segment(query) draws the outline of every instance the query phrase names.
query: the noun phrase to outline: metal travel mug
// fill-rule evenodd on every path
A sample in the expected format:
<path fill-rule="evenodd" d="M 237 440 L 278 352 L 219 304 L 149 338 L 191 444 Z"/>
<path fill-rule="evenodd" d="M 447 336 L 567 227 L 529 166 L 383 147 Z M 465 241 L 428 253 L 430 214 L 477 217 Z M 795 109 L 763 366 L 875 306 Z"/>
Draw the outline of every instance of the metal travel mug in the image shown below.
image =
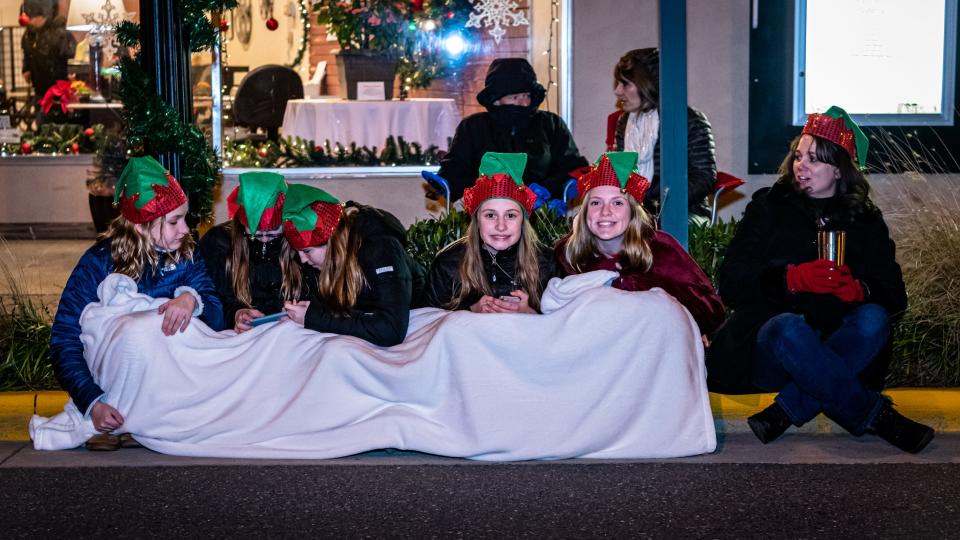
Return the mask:
<path fill-rule="evenodd" d="M 844 265 L 845 257 L 845 231 L 832 231 L 822 230 L 818 232 L 818 254 L 819 258 L 831 261 L 840 266 Z"/>

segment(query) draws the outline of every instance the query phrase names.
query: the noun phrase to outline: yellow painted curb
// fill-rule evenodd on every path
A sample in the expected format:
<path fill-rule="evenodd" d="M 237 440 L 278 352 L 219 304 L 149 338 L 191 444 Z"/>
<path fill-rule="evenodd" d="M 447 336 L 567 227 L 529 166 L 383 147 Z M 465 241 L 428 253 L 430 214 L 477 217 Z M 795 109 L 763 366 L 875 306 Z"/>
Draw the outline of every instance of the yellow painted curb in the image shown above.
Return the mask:
<path fill-rule="evenodd" d="M 960 388 L 895 388 L 883 392 L 891 398 L 899 411 L 910 418 L 930 425 L 940 432 L 960 432 Z M 43 416 L 53 416 L 61 412 L 68 398 L 66 393 L 61 391 L 42 391 L 38 392 L 0 392 L 0 441 L 29 441 L 27 425 L 34 412 L 34 401 L 36 397 L 36 414 Z M 710 393 L 710 402 L 716 422 L 721 431 L 743 431 L 747 428 L 744 419 L 771 404 L 775 394 L 769 393 L 762 394 L 728 395 Z M 810 426 L 810 430 L 819 432 L 839 430 L 829 420 L 821 416 Z"/>

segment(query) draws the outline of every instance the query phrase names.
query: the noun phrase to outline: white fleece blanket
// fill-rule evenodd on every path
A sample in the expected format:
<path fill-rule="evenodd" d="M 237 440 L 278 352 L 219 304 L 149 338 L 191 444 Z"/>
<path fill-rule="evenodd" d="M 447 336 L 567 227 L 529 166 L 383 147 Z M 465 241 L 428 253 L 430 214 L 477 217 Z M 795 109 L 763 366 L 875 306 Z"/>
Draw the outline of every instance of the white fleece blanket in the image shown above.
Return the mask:
<path fill-rule="evenodd" d="M 99 302 L 88 305 L 81 316 L 85 354 L 95 380 L 106 392 L 105 401 L 118 409 L 126 420 L 122 428 L 151 450 L 174 455 L 258 458 L 334 458 L 385 447 L 482 460 L 675 457 L 712 452 L 717 444 L 706 386 L 702 346 L 695 321 L 675 299 L 659 289 L 641 293 L 624 292 L 602 285 L 615 274 L 603 271 L 552 281 L 542 300 L 544 315 L 490 314 L 423 309 L 413 310 L 406 340 L 400 345 L 382 349 L 357 338 L 312 332 L 288 321 L 267 324 L 244 334 L 216 333 L 195 319 L 185 333 L 164 337 L 154 308 L 164 301 L 139 294 L 131 279 L 114 273 L 99 286 Z M 29 427 L 35 448 L 51 450 L 78 447 L 96 431 L 70 401 L 63 413 L 51 418 L 33 417 Z"/>

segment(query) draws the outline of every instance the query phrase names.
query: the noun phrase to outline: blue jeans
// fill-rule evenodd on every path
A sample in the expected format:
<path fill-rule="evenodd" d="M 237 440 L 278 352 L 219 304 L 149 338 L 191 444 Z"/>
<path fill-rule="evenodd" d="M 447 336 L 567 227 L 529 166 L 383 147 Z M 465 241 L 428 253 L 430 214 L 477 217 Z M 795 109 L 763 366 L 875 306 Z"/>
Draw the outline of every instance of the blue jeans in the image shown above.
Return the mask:
<path fill-rule="evenodd" d="M 863 304 L 844 316 L 842 326 L 822 342 L 816 330 L 807 323 L 802 315 L 790 313 L 779 314 L 768 321 L 760 328 L 753 358 L 752 379 L 754 384 L 765 391 L 779 391 L 776 401 L 784 410 L 795 426 L 801 426 L 823 412 L 851 433 L 860 436 L 871 423 L 886 400 L 878 392 L 867 388 L 858 378 L 858 374 L 865 369 L 885 345 L 890 329 L 888 314 L 884 308 L 876 304 Z"/>

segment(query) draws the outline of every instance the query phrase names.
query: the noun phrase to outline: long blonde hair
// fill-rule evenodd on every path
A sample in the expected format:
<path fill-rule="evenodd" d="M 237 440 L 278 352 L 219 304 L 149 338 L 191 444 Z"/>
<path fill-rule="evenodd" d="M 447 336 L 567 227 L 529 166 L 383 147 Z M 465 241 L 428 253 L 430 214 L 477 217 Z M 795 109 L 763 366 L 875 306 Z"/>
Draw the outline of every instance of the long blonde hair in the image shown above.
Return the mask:
<path fill-rule="evenodd" d="M 111 239 L 111 257 L 115 272 L 126 275 L 139 282 L 147 267 L 151 267 L 154 272 L 161 266 L 160 255 L 149 231 L 158 224 L 162 238 L 165 215 L 138 226 L 121 215 L 113 220 L 99 239 Z M 164 252 L 163 266 L 169 263 L 178 264 L 182 261 L 192 259 L 195 242 L 192 235 L 187 234 L 177 250 Z"/>
<path fill-rule="evenodd" d="M 353 226 L 360 210 L 356 207 L 351 206 L 344 208 L 342 217 L 327 244 L 328 249 L 322 268 L 317 272 L 316 285 L 317 296 L 332 310 L 341 314 L 348 314 L 355 305 L 361 291 L 367 283 L 360 265 L 358 256 L 362 242 L 361 234 L 358 228 Z M 296 299 L 305 295 L 303 272 L 299 266 L 298 253 L 285 240 L 281 262 L 283 281 L 281 289 L 285 299 Z"/>
<path fill-rule="evenodd" d="M 477 218 L 478 209 L 471 220 L 465 236 L 446 248 L 450 250 L 453 246 L 465 243 L 465 252 L 459 267 L 460 284 L 450 302 L 443 307 L 455 310 L 470 298 L 479 295 L 492 295 L 493 292 L 484 269 L 481 250 L 484 249 Z M 539 312 L 541 291 L 539 260 L 539 241 L 535 231 L 525 216 L 522 224 L 517 257 L 518 266 L 516 275 L 519 285 L 529 296 L 528 305 Z"/>
<path fill-rule="evenodd" d="M 630 194 L 626 193 L 631 211 L 631 217 L 625 232 L 619 261 L 623 270 L 645 272 L 649 270 L 653 263 L 653 257 L 650 241 L 655 233 L 654 221 L 639 202 Z M 572 230 L 565 248 L 565 257 L 570 266 L 578 273 L 588 271 L 592 262 L 604 257 L 599 248 L 596 237 L 589 229 L 586 222 L 588 197 L 585 193 L 584 200 L 573 221 Z"/>

